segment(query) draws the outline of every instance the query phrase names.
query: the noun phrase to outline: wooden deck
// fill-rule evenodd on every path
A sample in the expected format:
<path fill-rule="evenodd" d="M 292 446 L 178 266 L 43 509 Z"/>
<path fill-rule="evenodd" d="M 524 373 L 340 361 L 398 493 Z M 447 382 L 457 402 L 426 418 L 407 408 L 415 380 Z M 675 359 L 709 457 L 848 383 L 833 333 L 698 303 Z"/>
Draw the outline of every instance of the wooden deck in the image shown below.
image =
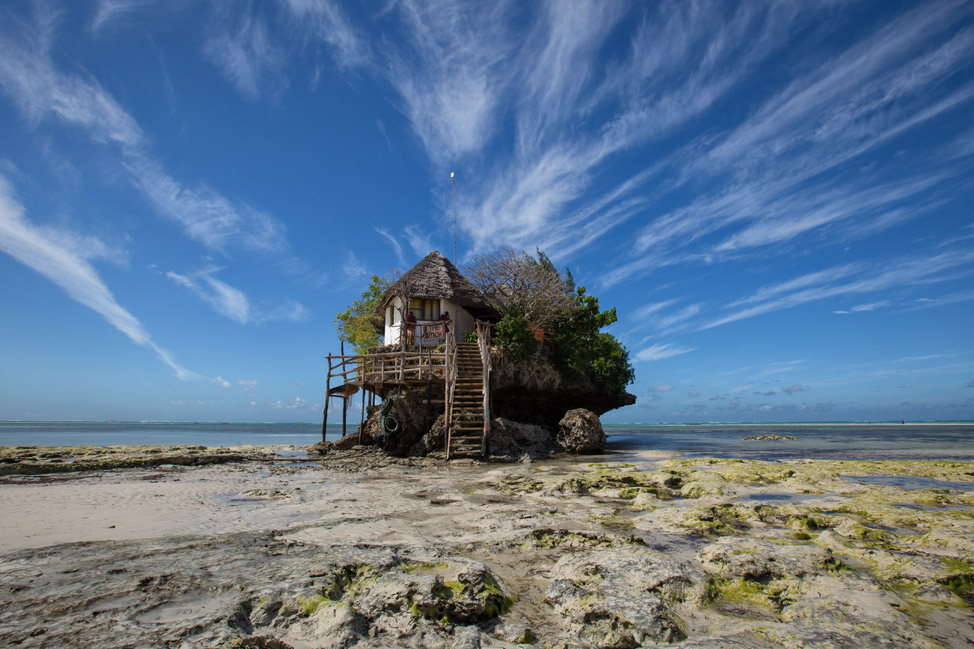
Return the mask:
<path fill-rule="evenodd" d="M 443 345 L 435 347 L 416 345 L 397 351 L 371 354 L 327 355 L 326 402 L 323 415 L 322 438 L 324 442 L 328 419 L 328 404 L 332 398 L 342 398 L 342 435 L 347 433 L 347 406 L 350 398 L 360 391 L 367 392 L 369 405 L 374 405 L 376 398 L 384 399 L 392 394 L 426 388 L 428 404 L 435 403 L 438 411 L 447 414 L 446 459 L 455 453 L 467 455 L 486 453 L 490 419 L 490 361 L 489 342 L 492 325 L 477 321 L 478 342 L 457 344 L 452 330 L 446 333 Z M 365 419 L 366 394 L 362 394 L 360 421 Z M 444 397 L 431 399 L 433 393 Z"/>

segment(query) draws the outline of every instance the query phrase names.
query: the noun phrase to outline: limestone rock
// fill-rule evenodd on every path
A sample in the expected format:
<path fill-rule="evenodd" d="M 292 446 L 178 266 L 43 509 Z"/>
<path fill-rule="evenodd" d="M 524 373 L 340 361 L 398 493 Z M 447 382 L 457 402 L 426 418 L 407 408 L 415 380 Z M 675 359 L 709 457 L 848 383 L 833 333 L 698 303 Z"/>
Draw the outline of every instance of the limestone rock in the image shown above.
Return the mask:
<path fill-rule="evenodd" d="M 309 459 L 317 459 L 323 457 L 329 453 L 332 447 L 332 442 L 322 441 L 314 444 L 309 447 L 307 453 Z"/>
<path fill-rule="evenodd" d="M 482 633 L 475 625 L 457 628 L 455 635 L 455 639 L 450 649 L 481 649 L 481 639 Z"/>
<path fill-rule="evenodd" d="M 625 552 L 603 550 L 587 554 L 570 554 L 559 559 L 552 572 L 554 578 L 545 595 L 545 601 L 566 620 L 568 634 L 597 649 L 629 649 L 649 643 L 671 643 L 685 638 L 677 617 L 662 600 L 681 599 L 691 580 L 683 569 L 661 556 L 648 550 Z M 633 597 L 632 593 L 640 593 L 640 597 Z"/>
<path fill-rule="evenodd" d="M 585 409 L 577 408 L 567 411 L 559 423 L 558 442 L 565 451 L 578 454 L 585 454 L 602 453 L 605 447 L 606 437 L 597 414 Z"/>
<path fill-rule="evenodd" d="M 356 444 L 367 445 L 377 445 L 393 456 L 405 456 L 424 455 L 427 451 L 424 442 L 424 436 L 428 433 L 435 413 L 428 408 L 425 401 L 425 393 L 407 392 L 389 396 L 386 400 L 385 416 L 396 423 L 387 426 L 383 430 L 383 417 L 380 413 L 382 406 L 370 407 L 368 418 L 359 428 Z"/>
<path fill-rule="evenodd" d="M 807 575 L 818 575 L 834 570 L 837 563 L 829 549 L 810 544 L 794 545 L 775 544 L 768 541 L 750 538 L 723 537 L 703 549 L 700 556 L 705 571 L 726 578 L 740 578 L 756 582 L 778 579 L 801 578 Z"/>
<path fill-rule="evenodd" d="M 531 459 L 550 457 L 557 447 L 555 435 L 550 431 L 540 426 L 516 422 L 501 418 L 495 418 L 492 422 L 491 428 L 490 451 L 492 456 L 505 458 L 511 461 L 519 461 L 526 453 Z"/>
<path fill-rule="evenodd" d="M 610 410 L 636 403 L 636 397 L 622 390 L 614 390 L 585 378 L 577 381 L 566 380 L 553 365 L 539 358 L 518 362 L 509 361 L 496 347 L 491 350 L 493 368 L 491 376 L 494 415 L 517 421 L 536 423 L 554 428 L 559 420 L 568 409 L 582 407 L 600 415 Z"/>

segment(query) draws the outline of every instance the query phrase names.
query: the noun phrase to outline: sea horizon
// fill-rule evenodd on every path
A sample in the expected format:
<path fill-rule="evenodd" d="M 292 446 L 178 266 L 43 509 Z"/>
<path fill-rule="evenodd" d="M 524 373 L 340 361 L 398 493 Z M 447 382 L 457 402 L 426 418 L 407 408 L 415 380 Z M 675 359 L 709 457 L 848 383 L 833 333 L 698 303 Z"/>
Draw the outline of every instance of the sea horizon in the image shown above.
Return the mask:
<path fill-rule="evenodd" d="M 817 420 L 815 421 L 770 421 L 766 422 L 744 421 L 670 422 L 622 422 L 602 423 L 602 427 L 661 426 L 832 426 L 857 425 L 974 425 L 974 420 L 841 420 L 837 421 Z M 52 419 L 48 420 L 18 419 L 0 419 L 0 425 L 10 424 L 127 424 L 149 425 L 153 424 L 176 425 L 314 425 L 321 426 L 321 422 L 311 421 L 234 421 L 212 420 L 144 420 L 104 419 Z M 342 423 L 328 423 L 328 428 L 341 428 Z M 354 424 L 350 419 L 347 426 Z"/>
<path fill-rule="evenodd" d="M 927 459 L 974 460 L 974 422 L 956 421 L 906 422 L 749 422 L 604 424 L 607 441 L 606 450 L 613 453 L 663 452 L 686 456 L 730 457 L 773 460 L 796 459 Z M 42 446 L 193 445 L 209 447 L 254 446 L 307 447 L 322 440 L 321 423 L 267 422 L 74 421 L 0 421 L 0 446 Z M 325 441 L 336 441 L 342 437 L 342 423 L 329 423 L 325 432 Z M 358 419 L 347 422 L 345 433 L 350 434 L 357 432 Z"/>

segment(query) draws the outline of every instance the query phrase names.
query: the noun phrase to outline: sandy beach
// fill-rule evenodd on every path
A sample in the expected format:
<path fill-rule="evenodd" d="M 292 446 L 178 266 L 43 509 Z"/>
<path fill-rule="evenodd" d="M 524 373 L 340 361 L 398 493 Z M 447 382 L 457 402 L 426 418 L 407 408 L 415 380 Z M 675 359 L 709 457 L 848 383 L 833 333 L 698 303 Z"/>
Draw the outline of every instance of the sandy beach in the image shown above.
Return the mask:
<path fill-rule="evenodd" d="M 661 453 L 574 458 L 515 465 L 452 465 L 425 459 L 396 460 L 358 450 L 316 464 L 250 451 L 243 461 L 204 465 L 168 464 L 0 477 L 0 553 L 0 645 L 24 647 L 579 647 L 622 648 L 663 644 L 676 647 L 969 647 L 974 621 L 974 463 L 939 461 L 812 461 L 766 462 L 673 458 Z"/>

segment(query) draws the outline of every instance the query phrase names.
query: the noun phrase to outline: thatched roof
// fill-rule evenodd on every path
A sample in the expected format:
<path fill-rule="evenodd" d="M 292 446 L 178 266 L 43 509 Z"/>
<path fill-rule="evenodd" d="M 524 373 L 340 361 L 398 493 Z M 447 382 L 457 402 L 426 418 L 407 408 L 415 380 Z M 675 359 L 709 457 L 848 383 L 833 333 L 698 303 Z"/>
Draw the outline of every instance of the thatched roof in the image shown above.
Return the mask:
<path fill-rule="evenodd" d="M 381 314 L 396 295 L 407 294 L 409 298 L 426 299 L 448 299 L 463 307 L 475 317 L 492 319 L 498 316 L 496 309 L 487 301 L 473 284 L 462 275 L 455 265 L 437 251 L 433 251 L 411 269 L 402 275 L 386 292 L 380 301 L 377 312 Z"/>

